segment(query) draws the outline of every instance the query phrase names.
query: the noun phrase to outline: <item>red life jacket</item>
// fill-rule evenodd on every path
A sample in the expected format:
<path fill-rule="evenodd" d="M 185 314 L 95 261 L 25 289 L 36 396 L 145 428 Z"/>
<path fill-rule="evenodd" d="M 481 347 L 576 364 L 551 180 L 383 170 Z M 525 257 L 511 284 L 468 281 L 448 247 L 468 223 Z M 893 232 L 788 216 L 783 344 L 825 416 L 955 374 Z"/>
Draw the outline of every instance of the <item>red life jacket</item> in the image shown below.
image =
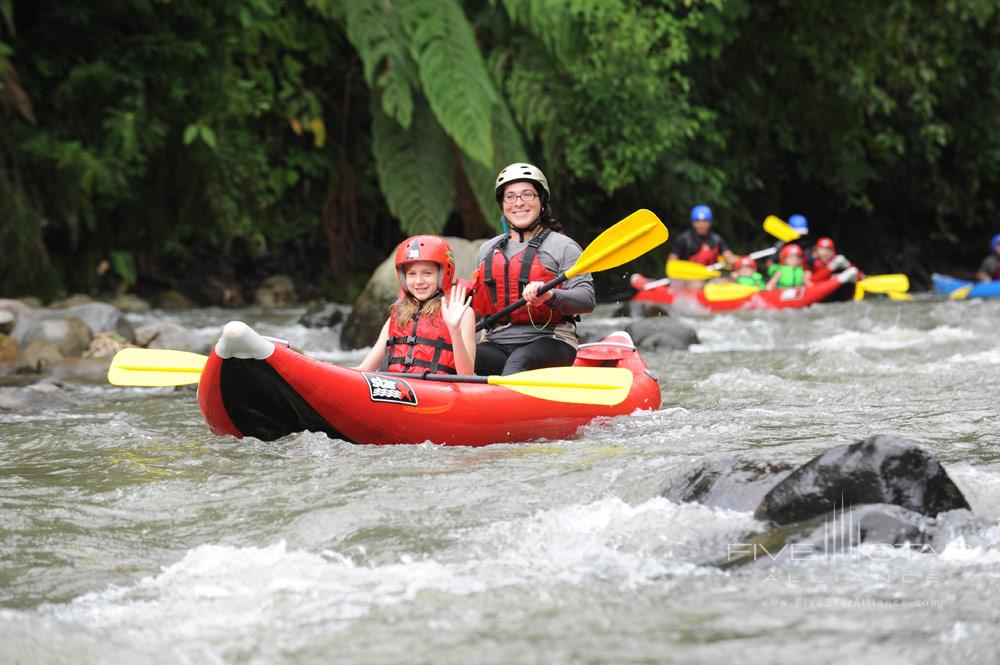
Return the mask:
<path fill-rule="evenodd" d="M 509 240 L 509 236 L 503 236 L 490 249 L 475 275 L 475 288 L 472 305 L 477 316 L 489 316 L 521 298 L 524 287 L 529 283 L 535 281 L 549 282 L 557 276 L 540 264 L 537 255 L 538 248 L 552 230 L 546 228 L 529 240 L 525 249 L 509 259 L 504 254 L 503 250 Z M 561 322 L 568 318 L 544 304 L 520 307 L 498 323 L 531 324 L 538 326 Z"/>
<path fill-rule="evenodd" d="M 691 255 L 687 260 L 708 266 L 717 263 L 720 255 L 718 245 L 711 246 L 707 243 L 703 242 L 697 252 Z"/>
<path fill-rule="evenodd" d="M 809 265 L 812 282 L 815 283 L 826 280 L 834 274 L 828 266 L 827 262 L 825 262 L 817 256 L 815 256 Z"/>
<path fill-rule="evenodd" d="M 457 374 L 450 334 L 439 314 L 433 317 L 421 316 L 421 312 L 417 312 L 411 325 L 405 328 L 398 324 L 395 308 L 391 314 L 385 351 L 380 371 L 414 373 L 428 372 L 438 374 Z"/>

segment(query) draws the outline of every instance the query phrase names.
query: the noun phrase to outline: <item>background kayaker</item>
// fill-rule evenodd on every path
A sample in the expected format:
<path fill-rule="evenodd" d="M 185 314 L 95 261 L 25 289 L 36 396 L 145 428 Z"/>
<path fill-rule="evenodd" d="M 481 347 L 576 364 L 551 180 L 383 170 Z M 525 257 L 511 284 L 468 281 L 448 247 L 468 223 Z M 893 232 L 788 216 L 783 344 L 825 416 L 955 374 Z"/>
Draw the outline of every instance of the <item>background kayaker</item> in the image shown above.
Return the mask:
<path fill-rule="evenodd" d="M 717 263 L 721 255 L 730 266 L 735 263 L 738 257 L 729 249 L 728 244 L 722 236 L 712 230 L 713 215 L 709 206 L 701 204 L 693 207 L 691 211 L 691 222 L 692 228 L 681 233 L 674 242 L 672 250 L 668 255 L 668 261 L 679 260 L 686 260 L 708 266 Z"/>
<path fill-rule="evenodd" d="M 734 267 L 733 277 L 735 282 L 741 284 L 753 287 L 761 290 L 765 289 L 765 282 L 762 275 L 757 270 L 757 264 L 755 260 L 747 255 L 738 259 Z"/>
<path fill-rule="evenodd" d="M 820 237 L 812 249 L 811 255 L 807 253 L 805 268 L 811 272 L 811 278 L 814 283 L 828 279 L 835 273 L 841 272 L 852 266 L 851 262 L 841 254 L 837 254 L 834 241 L 828 237 Z"/>
<path fill-rule="evenodd" d="M 1000 234 L 992 236 L 991 243 L 992 253 L 983 260 L 978 269 L 976 275 L 977 280 L 984 281 L 1000 280 Z"/>
<path fill-rule="evenodd" d="M 811 257 L 813 248 L 806 245 L 803 239 L 809 232 L 807 219 L 804 215 L 798 214 L 792 214 L 788 220 L 788 226 L 799 233 L 799 238 L 790 242 L 779 241 L 773 245 L 775 253 L 766 259 L 766 267 L 769 277 L 772 273 L 772 268 L 781 262 L 773 260 L 773 256 L 780 256 L 780 252 L 786 245 L 793 244 L 798 245 L 803 251 L 803 257 Z"/>
<path fill-rule="evenodd" d="M 451 248 L 443 238 L 429 235 L 418 235 L 404 240 L 396 250 L 395 265 L 402 292 L 400 297 L 390 308 L 390 315 L 382 329 L 378 339 L 363 361 L 355 368 L 364 371 L 381 371 L 419 373 L 473 374 L 475 363 L 475 318 L 471 309 L 466 287 L 455 279 L 456 268 Z"/>
<path fill-rule="evenodd" d="M 581 246 L 564 234 L 551 209 L 549 187 L 544 174 L 535 165 L 515 162 L 501 170 L 496 179 L 495 192 L 507 232 L 483 243 L 478 254 L 478 267 L 473 276 L 475 286 L 473 305 L 477 316 L 488 316 L 522 297 L 529 302 L 487 331 L 476 352 L 476 373 L 483 375 L 510 374 L 531 369 L 572 365 L 578 343 L 575 323 L 579 314 L 592 312 L 596 302 L 593 280 L 588 273 L 575 276 L 558 287 L 537 296 L 540 287 L 574 265 L 582 253 Z"/>
<path fill-rule="evenodd" d="M 788 288 L 800 286 L 808 286 L 812 283 L 809 271 L 803 268 L 803 250 L 799 245 L 792 243 L 784 245 L 779 253 L 780 264 L 770 266 L 769 271 L 770 278 L 765 287 L 769 290 L 779 288 Z"/>

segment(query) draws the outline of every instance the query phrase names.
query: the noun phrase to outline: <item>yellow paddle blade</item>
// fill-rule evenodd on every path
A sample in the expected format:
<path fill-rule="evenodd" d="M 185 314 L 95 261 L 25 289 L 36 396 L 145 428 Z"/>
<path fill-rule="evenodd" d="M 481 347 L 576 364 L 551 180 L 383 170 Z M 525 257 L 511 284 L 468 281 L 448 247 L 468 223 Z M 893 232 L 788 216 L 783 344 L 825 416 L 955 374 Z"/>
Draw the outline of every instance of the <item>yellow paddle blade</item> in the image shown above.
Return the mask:
<path fill-rule="evenodd" d="M 791 242 L 800 238 L 801 234 L 781 219 L 773 215 L 768 215 L 763 222 L 763 227 L 764 231 L 784 242 Z"/>
<path fill-rule="evenodd" d="M 108 372 L 108 380 L 112 385 L 155 387 L 175 386 L 196 383 L 200 380 L 200 375 L 207 360 L 207 356 L 189 352 L 170 350 L 135 348 L 127 348 L 118 352 L 114 357 Z"/>
<path fill-rule="evenodd" d="M 670 279 L 693 280 L 705 280 L 720 276 L 720 273 L 701 264 L 694 262 L 683 260 L 668 260 L 666 264 L 666 274 Z"/>
<path fill-rule="evenodd" d="M 888 291 L 887 290 L 886 294 L 891 300 L 898 301 L 912 301 L 913 297 L 909 294 L 904 292 Z"/>
<path fill-rule="evenodd" d="M 601 271 L 616 267 L 631 260 L 664 243 L 668 238 L 668 230 L 654 213 L 645 209 L 639 209 L 606 230 L 590 243 L 573 266 L 565 272 L 567 278 L 584 273 Z"/>
<path fill-rule="evenodd" d="M 961 287 L 951 292 L 948 296 L 949 299 L 956 300 L 962 300 L 966 298 L 971 290 L 973 285 L 969 285 Z"/>
<path fill-rule="evenodd" d="M 865 290 L 860 283 L 855 283 L 855 288 L 854 293 L 853 300 L 857 301 L 862 300 L 865 296 Z"/>
<path fill-rule="evenodd" d="M 713 301 L 724 301 L 740 299 L 749 296 L 758 291 L 755 287 L 743 284 L 735 283 L 709 283 L 705 285 L 704 292 L 706 300 Z"/>
<path fill-rule="evenodd" d="M 908 278 L 905 274 L 885 274 L 871 276 L 859 281 L 857 285 L 866 291 L 872 293 L 905 292 L 909 290 L 910 286 Z"/>
<path fill-rule="evenodd" d="M 601 367 L 555 367 L 527 371 L 505 376 L 489 376 L 487 382 L 492 385 L 499 385 L 523 394 L 551 401 L 612 406 L 626 400 L 634 378 L 630 370 L 623 368 Z"/>

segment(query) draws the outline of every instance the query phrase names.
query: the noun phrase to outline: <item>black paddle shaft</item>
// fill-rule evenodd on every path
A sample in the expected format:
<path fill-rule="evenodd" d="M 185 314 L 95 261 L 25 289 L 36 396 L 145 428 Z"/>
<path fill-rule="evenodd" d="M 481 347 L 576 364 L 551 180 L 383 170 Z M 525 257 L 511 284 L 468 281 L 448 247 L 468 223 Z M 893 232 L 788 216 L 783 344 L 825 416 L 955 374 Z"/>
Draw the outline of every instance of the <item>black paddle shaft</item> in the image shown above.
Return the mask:
<path fill-rule="evenodd" d="M 428 371 L 416 373 L 396 372 L 378 372 L 379 375 L 433 381 L 463 383 L 475 383 L 484 384 L 488 383 L 489 377 L 484 375 L 465 375 L 435 374 Z"/>
<path fill-rule="evenodd" d="M 477 332 L 488 328 L 492 328 L 495 323 L 512 312 L 527 304 L 526 299 L 521 298 L 497 312 L 484 318 L 477 323 L 476 328 Z M 565 282 L 568 278 L 564 272 L 557 277 L 539 288 L 537 294 L 541 295 Z"/>

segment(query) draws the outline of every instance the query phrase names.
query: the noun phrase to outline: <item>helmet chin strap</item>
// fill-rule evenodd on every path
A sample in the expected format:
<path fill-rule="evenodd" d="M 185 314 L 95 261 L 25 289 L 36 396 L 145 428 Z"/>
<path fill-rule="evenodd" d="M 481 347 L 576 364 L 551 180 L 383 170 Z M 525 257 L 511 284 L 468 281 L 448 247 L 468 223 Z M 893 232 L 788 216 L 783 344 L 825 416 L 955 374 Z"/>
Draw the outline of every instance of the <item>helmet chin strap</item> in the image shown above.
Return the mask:
<path fill-rule="evenodd" d="M 526 234 L 532 234 L 541 225 L 543 221 L 548 215 L 548 209 L 546 205 L 542 210 L 540 215 L 526 228 L 522 229 L 512 224 L 510 225 L 511 231 L 518 233 L 519 238 L 519 242 L 524 243 Z"/>

